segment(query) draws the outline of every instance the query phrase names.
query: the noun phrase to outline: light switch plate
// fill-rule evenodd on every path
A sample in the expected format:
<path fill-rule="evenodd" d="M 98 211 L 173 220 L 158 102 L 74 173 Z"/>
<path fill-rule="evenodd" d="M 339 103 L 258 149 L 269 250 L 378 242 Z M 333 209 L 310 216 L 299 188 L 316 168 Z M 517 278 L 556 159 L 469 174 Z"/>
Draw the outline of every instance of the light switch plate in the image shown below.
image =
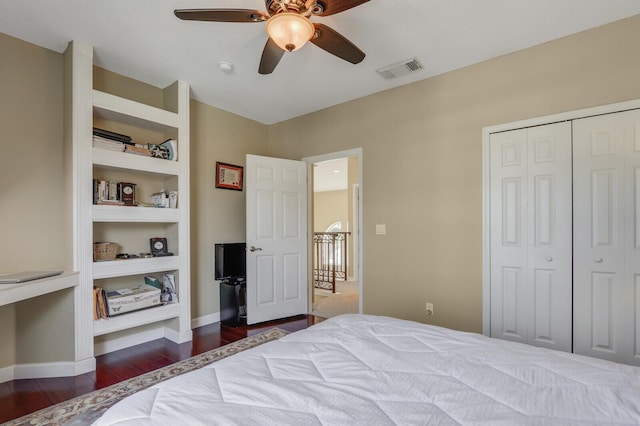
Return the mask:
<path fill-rule="evenodd" d="M 385 235 L 386 233 L 386 225 L 384 224 L 376 224 L 376 235 Z"/>

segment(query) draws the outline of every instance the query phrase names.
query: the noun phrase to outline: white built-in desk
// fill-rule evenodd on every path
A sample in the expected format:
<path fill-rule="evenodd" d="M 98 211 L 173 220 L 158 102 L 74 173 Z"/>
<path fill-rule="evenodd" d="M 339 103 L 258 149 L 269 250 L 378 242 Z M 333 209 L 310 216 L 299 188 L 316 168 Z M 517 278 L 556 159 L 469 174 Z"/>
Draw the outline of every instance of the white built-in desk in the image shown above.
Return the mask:
<path fill-rule="evenodd" d="M 51 277 L 21 283 L 9 284 L 0 284 L 0 306 L 6 305 L 68 288 L 74 287 L 79 284 L 79 272 L 64 272 L 63 274 Z"/>

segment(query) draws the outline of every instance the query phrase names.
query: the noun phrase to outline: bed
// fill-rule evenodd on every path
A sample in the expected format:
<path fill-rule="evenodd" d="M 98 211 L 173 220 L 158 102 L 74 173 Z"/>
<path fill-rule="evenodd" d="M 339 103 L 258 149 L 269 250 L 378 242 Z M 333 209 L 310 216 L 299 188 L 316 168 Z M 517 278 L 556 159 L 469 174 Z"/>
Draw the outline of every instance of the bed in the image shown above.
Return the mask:
<path fill-rule="evenodd" d="M 183 425 L 436 425 L 531 425 L 640 424 L 640 368 L 530 346 L 393 318 L 367 315 L 343 315 L 227 358 L 195 371 L 171 379 L 128 397 L 111 408 L 97 421 L 97 425 L 139 425 L 150 424 Z"/>

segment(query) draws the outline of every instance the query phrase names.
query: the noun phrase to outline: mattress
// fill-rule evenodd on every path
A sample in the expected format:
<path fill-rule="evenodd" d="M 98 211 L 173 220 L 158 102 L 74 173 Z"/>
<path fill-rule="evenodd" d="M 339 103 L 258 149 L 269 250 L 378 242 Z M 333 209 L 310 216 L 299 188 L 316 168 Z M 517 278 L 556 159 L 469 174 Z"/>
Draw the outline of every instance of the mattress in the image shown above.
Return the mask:
<path fill-rule="evenodd" d="M 640 368 L 590 358 L 387 317 L 363 315 L 343 315 L 219 361 L 201 369 L 176 377 L 130 396 L 112 407 L 97 421 L 97 425 L 378 425 L 601 425 L 640 424 Z"/>

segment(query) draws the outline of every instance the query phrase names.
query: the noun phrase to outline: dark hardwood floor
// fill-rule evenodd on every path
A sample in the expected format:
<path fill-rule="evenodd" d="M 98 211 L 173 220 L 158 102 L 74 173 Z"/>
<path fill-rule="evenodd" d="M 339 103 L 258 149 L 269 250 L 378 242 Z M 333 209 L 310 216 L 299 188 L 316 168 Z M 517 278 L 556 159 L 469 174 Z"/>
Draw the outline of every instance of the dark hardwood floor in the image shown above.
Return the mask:
<path fill-rule="evenodd" d="M 177 344 L 165 339 L 161 339 L 96 357 L 96 370 L 79 376 L 52 378 L 15 380 L 0 384 L 0 422 L 5 422 L 86 393 L 109 386 L 116 383 L 165 366 L 272 328 L 277 327 L 291 332 L 300 330 L 322 321 L 323 318 L 307 315 L 303 315 L 251 326 L 231 327 L 217 323 L 194 329 L 192 342 Z"/>

